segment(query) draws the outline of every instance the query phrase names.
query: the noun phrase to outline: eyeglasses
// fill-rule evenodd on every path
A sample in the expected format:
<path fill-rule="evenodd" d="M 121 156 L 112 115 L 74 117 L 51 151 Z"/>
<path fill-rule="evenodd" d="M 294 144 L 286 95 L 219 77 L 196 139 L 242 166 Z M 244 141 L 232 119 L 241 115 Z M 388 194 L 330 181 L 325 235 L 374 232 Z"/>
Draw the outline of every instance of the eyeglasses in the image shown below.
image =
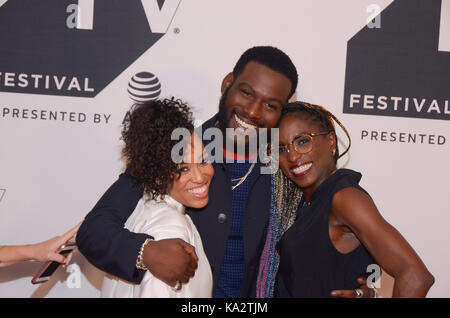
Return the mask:
<path fill-rule="evenodd" d="M 313 139 L 315 136 L 326 135 L 332 132 L 331 130 L 327 130 L 329 131 L 325 131 L 316 133 L 312 133 L 302 134 L 297 136 L 293 139 L 291 143 L 284 145 L 280 145 L 279 148 L 279 154 L 285 154 L 290 152 L 289 147 L 291 145 L 293 146 L 294 150 L 298 153 L 304 154 L 308 153 L 312 150 L 313 146 Z"/>

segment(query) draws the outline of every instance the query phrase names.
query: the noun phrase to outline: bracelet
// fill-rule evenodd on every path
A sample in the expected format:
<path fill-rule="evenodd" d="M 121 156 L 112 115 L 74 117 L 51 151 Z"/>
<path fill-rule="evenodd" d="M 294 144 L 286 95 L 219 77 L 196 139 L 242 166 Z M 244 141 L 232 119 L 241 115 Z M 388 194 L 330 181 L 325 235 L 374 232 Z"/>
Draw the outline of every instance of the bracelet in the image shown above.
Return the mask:
<path fill-rule="evenodd" d="M 138 254 L 137 260 L 136 263 L 136 268 L 144 270 L 148 270 L 143 261 L 143 255 L 144 249 L 147 244 L 152 241 L 154 241 L 155 240 L 151 238 L 147 238 L 142 245 Z"/>

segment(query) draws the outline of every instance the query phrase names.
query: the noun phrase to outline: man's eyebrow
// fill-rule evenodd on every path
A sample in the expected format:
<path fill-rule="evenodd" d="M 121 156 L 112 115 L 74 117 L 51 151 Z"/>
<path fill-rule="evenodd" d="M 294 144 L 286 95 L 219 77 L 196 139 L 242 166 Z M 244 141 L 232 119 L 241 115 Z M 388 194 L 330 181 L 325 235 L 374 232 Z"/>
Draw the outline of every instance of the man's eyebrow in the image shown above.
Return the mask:
<path fill-rule="evenodd" d="M 242 82 L 237 85 L 239 86 L 245 86 L 251 90 L 252 92 L 256 92 L 255 91 L 251 85 L 246 82 Z M 277 98 L 270 98 L 267 100 L 280 103 L 282 105 L 285 103 Z"/>
<path fill-rule="evenodd" d="M 239 86 L 245 86 L 251 90 L 253 93 L 254 91 L 254 90 L 252 86 L 246 82 L 242 82 L 237 85 Z"/>

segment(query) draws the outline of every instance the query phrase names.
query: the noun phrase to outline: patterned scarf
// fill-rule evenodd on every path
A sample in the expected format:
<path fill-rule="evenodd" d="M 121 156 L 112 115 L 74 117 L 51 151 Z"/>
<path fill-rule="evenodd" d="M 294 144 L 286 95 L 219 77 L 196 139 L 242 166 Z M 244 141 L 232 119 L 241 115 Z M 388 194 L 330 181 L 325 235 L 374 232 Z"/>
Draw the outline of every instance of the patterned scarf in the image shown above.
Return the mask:
<path fill-rule="evenodd" d="M 269 223 L 265 245 L 261 256 L 258 275 L 256 297 L 261 298 L 270 298 L 274 297 L 274 292 L 275 278 L 278 270 L 279 260 L 279 255 L 276 249 L 276 245 L 279 241 L 281 237 L 289 228 L 294 222 L 297 209 L 302 197 L 302 191 L 278 169 L 278 171 L 272 175 L 271 185 L 272 187 L 270 215 Z"/>

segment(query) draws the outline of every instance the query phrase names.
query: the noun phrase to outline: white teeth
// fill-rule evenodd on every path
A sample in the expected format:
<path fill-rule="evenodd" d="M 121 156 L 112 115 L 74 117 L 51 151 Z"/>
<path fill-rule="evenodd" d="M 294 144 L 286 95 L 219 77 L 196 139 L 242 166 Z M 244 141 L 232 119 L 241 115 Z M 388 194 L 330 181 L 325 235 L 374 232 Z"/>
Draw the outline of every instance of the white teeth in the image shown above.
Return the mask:
<path fill-rule="evenodd" d="M 206 184 L 205 186 L 200 187 L 189 190 L 187 191 L 194 194 L 200 194 L 204 193 L 207 189 L 207 188 Z"/>
<path fill-rule="evenodd" d="M 245 129 L 251 129 L 249 128 L 256 129 L 257 127 L 258 126 L 251 125 L 243 121 L 235 114 L 235 119 L 240 126 Z"/>
<path fill-rule="evenodd" d="M 300 166 L 294 169 L 291 169 L 291 171 L 295 174 L 299 174 L 303 172 L 308 170 L 312 165 L 312 163 L 309 163 L 301 165 Z"/>

